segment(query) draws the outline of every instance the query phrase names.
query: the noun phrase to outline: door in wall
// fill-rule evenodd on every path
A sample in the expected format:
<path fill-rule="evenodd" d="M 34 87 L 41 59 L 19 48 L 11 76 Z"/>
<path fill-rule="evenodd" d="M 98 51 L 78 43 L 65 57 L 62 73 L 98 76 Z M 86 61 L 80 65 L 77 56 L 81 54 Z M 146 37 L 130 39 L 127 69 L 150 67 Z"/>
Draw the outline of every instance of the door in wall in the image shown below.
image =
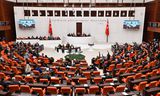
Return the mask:
<path fill-rule="evenodd" d="M 78 36 L 82 36 L 82 22 L 77 22 L 76 25 L 76 35 Z"/>

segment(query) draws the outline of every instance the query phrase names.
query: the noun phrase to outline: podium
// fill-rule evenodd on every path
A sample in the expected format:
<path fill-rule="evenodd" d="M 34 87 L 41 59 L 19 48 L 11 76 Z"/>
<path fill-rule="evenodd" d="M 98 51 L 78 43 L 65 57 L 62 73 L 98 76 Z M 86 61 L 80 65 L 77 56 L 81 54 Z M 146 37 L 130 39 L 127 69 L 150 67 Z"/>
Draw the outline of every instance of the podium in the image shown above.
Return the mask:
<path fill-rule="evenodd" d="M 94 41 L 92 37 L 91 36 L 89 37 L 71 37 L 67 36 L 65 37 L 64 37 L 63 41 L 64 43 L 75 44 L 88 44 Z"/>

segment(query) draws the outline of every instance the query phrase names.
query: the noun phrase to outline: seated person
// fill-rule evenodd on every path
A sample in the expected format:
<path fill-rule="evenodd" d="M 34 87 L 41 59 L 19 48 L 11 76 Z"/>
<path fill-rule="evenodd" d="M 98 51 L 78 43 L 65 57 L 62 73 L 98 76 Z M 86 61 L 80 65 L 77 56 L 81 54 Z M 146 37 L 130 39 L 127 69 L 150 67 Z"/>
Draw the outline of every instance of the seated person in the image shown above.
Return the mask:
<path fill-rule="evenodd" d="M 39 37 L 37 35 L 35 39 L 39 39 Z"/>
<path fill-rule="evenodd" d="M 59 43 L 58 48 L 62 48 L 62 45 L 60 44 Z"/>
<path fill-rule="evenodd" d="M 84 33 L 81 35 L 84 37 L 88 36 Z"/>
<path fill-rule="evenodd" d="M 66 36 L 71 36 L 71 33 L 70 33 Z"/>
<path fill-rule="evenodd" d="M 77 33 L 77 36 L 82 36 L 81 33 Z"/>
<path fill-rule="evenodd" d="M 42 69 L 37 65 L 35 69 L 36 70 L 40 72 L 41 73 L 42 73 Z"/>
<path fill-rule="evenodd" d="M 66 48 L 70 48 L 70 44 L 68 42 L 66 45 Z"/>
<path fill-rule="evenodd" d="M 70 47 L 73 48 L 75 47 L 71 44 Z"/>
<path fill-rule="evenodd" d="M 32 39 L 34 39 L 33 35 L 31 38 Z"/>
<path fill-rule="evenodd" d="M 76 36 L 74 32 L 72 35 L 74 38 Z"/>
<path fill-rule="evenodd" d="M 41 36 L 38 38 L 41 40 L 44 38 Z"/>

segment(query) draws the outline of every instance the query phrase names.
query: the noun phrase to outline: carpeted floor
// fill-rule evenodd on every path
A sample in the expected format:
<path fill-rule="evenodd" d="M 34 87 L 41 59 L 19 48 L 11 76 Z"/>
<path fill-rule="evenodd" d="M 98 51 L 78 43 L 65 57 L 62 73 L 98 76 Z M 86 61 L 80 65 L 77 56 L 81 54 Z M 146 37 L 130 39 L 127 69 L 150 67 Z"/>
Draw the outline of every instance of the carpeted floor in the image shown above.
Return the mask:
<path fill-rule="evenodd" d="M 86 56 L 85 58 L 90 66 L 91 63 L 91 59 L 94 57 L 98 56 L 100 53 L 101 57 L 102 55 L 105 56 L 106 56 L 108 52 L 111 54 L 112 54 L 111 49 L 111 45 L 113 44 L 96 44 L 92 47 L 91 47 L 87 45 L 74 45 L 76 46 L 80 46 L 82 50 L 82 53 L 80 53 Z M 55 59 L 56 60 L 60 58 L 64 58 L 64 56 L 68 54 L 67 52 L 65 53 L 60 52 L 62 51 L 58 52 L 60 53 L 56 52 L 55 48 L 44 48 L 44 49 L 40 54 L 44 53 L 46 55 L 49 57 L 54 57 Z M 97 69 L 101 72 L 102 75 L 102 70 Z"/>

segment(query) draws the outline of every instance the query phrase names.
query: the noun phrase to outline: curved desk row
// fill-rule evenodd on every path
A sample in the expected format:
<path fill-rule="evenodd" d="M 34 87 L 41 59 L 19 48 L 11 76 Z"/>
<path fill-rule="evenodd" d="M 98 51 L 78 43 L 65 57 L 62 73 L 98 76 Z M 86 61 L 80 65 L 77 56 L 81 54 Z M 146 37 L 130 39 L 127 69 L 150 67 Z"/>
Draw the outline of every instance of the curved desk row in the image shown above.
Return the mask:
<path fill-rule="evenodd" d="M 53 47 L 57 46 L 62 43 L 62 40 L 46 40 L 32 39 L 27 39 L 23 40 L 16 40 L 16 42 L 21 42 L 21 41 L 25 43 L 29 43 L 30 42 L 31 44 L 40 43 L 38 44 L 43 44 L 45 46 L 43 47 L 51 48 L 55 48 Z"/>
<path fill-rule="evenodd" d="M 92 37 L 71 37 L 65 36 L 67 37 L 64 37 L 63 41 L 64 43 L 77 44 L 87 44 L 95 42 L 94 41 Z"/>
<path fill-rule="evenodd" d="M 63 53 L 74 53 L 82 51 L 81 50 L 81 48 L 80 47 L 68 48 L 61 48 L 55 47 L 55 49 L 58 53 L 60 49 L 62 52 Z"/>

